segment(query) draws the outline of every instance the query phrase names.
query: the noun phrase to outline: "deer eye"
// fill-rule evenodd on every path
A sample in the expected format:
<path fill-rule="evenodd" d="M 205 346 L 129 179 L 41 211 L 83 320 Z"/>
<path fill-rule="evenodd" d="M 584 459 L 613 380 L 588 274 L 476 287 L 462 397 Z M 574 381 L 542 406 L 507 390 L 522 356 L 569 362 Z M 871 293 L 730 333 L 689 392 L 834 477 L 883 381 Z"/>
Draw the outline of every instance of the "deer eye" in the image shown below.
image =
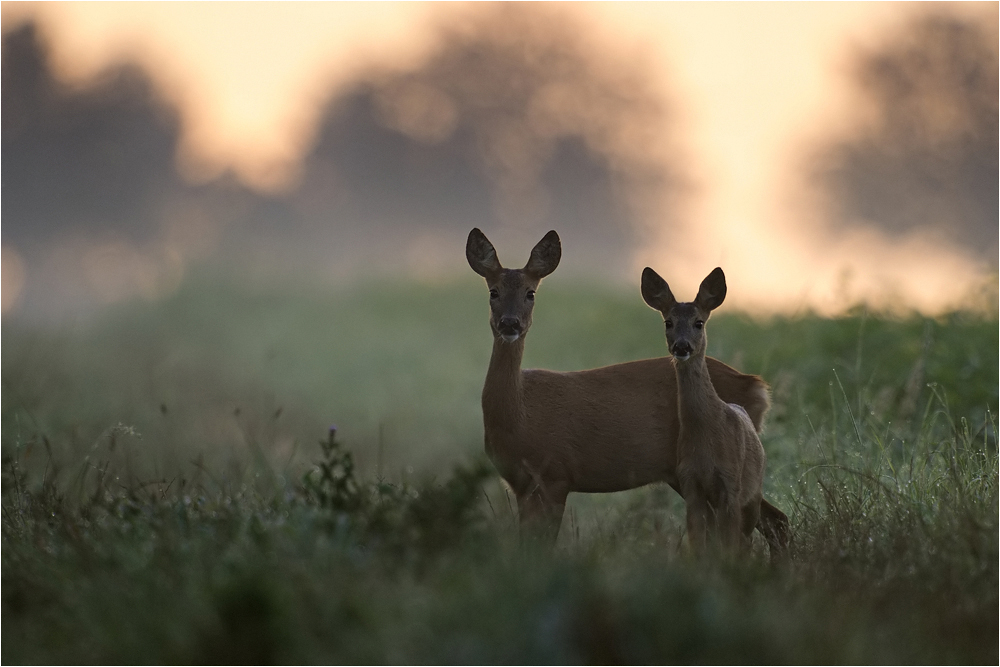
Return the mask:
<path fill-rule="evenodd" d="M 672 320 L 668 319 L 669 320 L 665 320 L 665 327 L 666 329 L 670 329 L 674 326 Z"/>
<path fill-rule="evenodd" d="M 704 323 L 702 320 L 698 320 L 694 323 L 694 327 L 699 330 L 703 329 Z"/>
<path fill-rule="evenodd" d="M 497 289 L 490 289 L 490 296 L 491 300 L 494 300 L 499 298 L 499 293 Z"/>
<path fill-rule="evenodd" d="M 526 294 L 526 299 L 529 301 L 533 301 L 535 296 L 535 291 L 533 290 L 528 290 Z"/>

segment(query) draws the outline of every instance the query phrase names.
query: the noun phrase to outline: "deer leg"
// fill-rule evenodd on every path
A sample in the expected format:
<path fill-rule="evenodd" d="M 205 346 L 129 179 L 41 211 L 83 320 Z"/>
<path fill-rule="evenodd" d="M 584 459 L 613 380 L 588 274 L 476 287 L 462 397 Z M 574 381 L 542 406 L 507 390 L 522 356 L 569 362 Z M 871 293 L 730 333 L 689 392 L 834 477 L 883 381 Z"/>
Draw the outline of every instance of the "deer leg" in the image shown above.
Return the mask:
<path fill-rule="evenodd" d="M 536 486 L 522 494 L 518 494 L 517 499 L 519 515 L 519 531 L 523 539 L 527 537 L 547 546 L 554 545 L 557 537 L 565 507 L 568 491 L 559 488 L 560 485 L 552 485 L 548 487 Z"/>
<path fill-rule="evenodd" d="M 752 535 L 755 528 L 758 524 L 760 520 L 761 508 L 761 499 L 759 496 L 753 500 L 742 508 L 741 513 L 741 550 L 745 553 L 749 553 L 752 546 Z"/>
<path fill-rule="evenodd" d="M 717 502 L 716 517 L 716 523 L 714 535 L 719 553 L 727 555 L 733 554 L 739 548 L 741 524 L 741 514 L 739 506 L 729 497 L 724 496 Z"/>
<path fill-rule="evenodd" d="M 779 562 L 784 558 L 789 539 L 789 523 L 786 515 L 763 498 L 760 505 L 760 514 L 756 528 L 768 543 L 772 563 Z"/>
<path fill-rule="evenodd" d="M 699 488 L 688 488 L 684 494 L 686 509 L 686 525 L 690 547 L 693 554 L 700 556 L 705 554 L 711 513 L 706 496 Z M 690 486 L 697 487 L 697 485 Z"/>
<path fill-rule="evenodd" d="M 715 470 L 709 490 L 708 504 L 710 509 L 707 532 L 715 551 L 721 555 L 730 555 L 738 548 L 740 536 L 741 522 L 740 508 L 736 500 L 738 490 L 731 484 L 726 484 L 726 478 L 720 470 Z"/>

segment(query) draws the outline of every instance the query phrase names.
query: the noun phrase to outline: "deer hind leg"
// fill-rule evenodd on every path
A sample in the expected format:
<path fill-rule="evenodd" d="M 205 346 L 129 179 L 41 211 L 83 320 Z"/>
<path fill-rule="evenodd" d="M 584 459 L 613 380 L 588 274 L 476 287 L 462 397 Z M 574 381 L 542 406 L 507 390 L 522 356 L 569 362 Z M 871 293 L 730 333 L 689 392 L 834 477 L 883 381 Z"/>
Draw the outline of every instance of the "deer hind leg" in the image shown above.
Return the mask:
<path fill-rule="evenodd" d="M 757 525 L 758 530 L 768 543 L 772 564 L 784 560 L 789 539 L 789 522 L 786 515 L 767 501 L 762 498 L 760 508 L 760 515 Z"/>
<path fill-rule="evenodd" d="M 758 496 L 743 507 L 741 511 L 741 528 L 740 545 L 742 553 L 749 553 L 752 546 L 752 535 L 760 520 L 761 508 L 761 498 Z"/>

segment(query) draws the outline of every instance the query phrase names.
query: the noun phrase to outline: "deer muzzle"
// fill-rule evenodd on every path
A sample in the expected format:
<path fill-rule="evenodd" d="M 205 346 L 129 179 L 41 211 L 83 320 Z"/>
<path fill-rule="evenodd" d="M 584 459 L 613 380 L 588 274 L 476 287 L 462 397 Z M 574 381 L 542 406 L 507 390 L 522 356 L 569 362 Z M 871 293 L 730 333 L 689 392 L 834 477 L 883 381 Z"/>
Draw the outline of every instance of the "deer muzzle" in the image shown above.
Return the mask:
<path fill-rule="evenodd" d="M 499 322 L 497 329 L 502 339 L 506 342 L 510 343 L 516 341 L 522 333 L 522 326 L 519 318 L 507 317 L 502 317 Z"/>
<path fill-rule="evenodd" d="M 676 341 L 670 349 L 672 355 L 679 361 L 686 361 L 691 356 L 693 349 L 691 345 L 686 341 Z"/>

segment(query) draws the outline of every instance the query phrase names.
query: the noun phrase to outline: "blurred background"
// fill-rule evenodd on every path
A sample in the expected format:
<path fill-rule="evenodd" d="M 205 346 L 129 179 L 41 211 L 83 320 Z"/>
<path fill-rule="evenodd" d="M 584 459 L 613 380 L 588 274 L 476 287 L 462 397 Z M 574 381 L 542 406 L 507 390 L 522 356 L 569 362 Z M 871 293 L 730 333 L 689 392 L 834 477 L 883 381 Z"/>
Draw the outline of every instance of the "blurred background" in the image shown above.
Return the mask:
<path fill-rule="evenodd" d="M 653 265 L 685 294 L 716 264 L 728 271 L 731 306 L 758 313 L 814 311 L 833 315 L 859 303 L 933 314 L 964 305 L 996 281 L 998 250 L 997 3 L 648 4 L 488 5 L 384 3 L 128 3 L 2 3 L 2 260 L 4 317 L 62 318 L 130 298 L 158 299 L 175 292 L 192 270 L 204 269 L 268 281 L 291 276 L 334 284 L 372 276 L 467 277 L 462 248 L 469 228 L 479 226 L 495 241 L 503 262 L 520 266 L 532 244 L 550 227 L 559 230 L 566 250 L 559 276 L 634 284 L 643 265 Z"/>
<path fill-rule="evenodd" d="M 638 275 L 650 264 L 686 299 L 714 266 L 724 266 L 729 284 L 727 304 L 713 320 L 710 354 L 770 381 L 776 398 L 769 433 L 779 440 L 783 415 L 795 422 L 829 400 L 830 371 L 879 398 L 880 410 L 909 415 L 925 400 L 926 382 L 945 381 L 959 414 L 983 425 L 982 406 L 995 406 L 998 223 L 998 4 L 812 3 L 545 4 L 293 3 L 2 3 L 2 166 L 3 428 L 5 451 L 27 451 L 34 441 L 72 461 L 115 441 L 119 425 L 130 428 L 148 470 L 185 469 L 204 453 L 224 465 L 267 457 L 277 469 L 313 456 L 316 440 L 334 422 L 365 473 L 427 468 L 482 450 L 480 393 L 491 346 L 485 285 L 467 266 L 463 245 L 473 225 L 485 230 L 506 266 L 520 266 L 547 229 L 559 230 L 564 260 L 540 293 L 524 366 L 574 370 L 665 354 L 659 317 L 639 298 Z M 984 318 L 970 328 L 946 323 L 954 311 Z M 789 425 L 789 453 L 801 438 Z"/>

